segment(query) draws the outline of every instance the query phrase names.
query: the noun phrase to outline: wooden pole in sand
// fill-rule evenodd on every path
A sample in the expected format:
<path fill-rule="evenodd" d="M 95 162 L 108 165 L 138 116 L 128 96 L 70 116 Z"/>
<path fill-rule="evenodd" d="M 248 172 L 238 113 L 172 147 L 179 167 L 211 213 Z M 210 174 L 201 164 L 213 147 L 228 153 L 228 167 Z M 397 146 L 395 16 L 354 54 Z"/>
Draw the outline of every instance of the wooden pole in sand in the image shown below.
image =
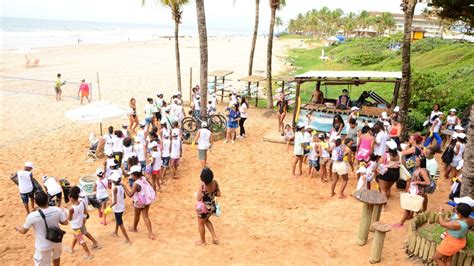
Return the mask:
<path fill-rule="evenodd" d="M 190 87 L 189 92 L 190 106 L 192 102 L 192 67 L 190 67 Z"/>
<path fill-rule="evenodd" d="M 99 72 L 97 72 L 97 80 L 98 88 L 99 98 L 99 102 L 101 99 L 101 92 L 100 85 L 99 76 Z M 102 135 L 102 132 L 101 133 Z"/>
<path fill-rule="evenodd" d="M 382 205 L 376 204 L 378 205 L 374 205 L 372 218 L 371 223 L 370 232 L 375 232 L 375 228 L 373 226 L 374 223 L 379 221 L 380 219 L 382 207 Z"/>
<path fill-rule="evenodd" d="M 360 223 L 357 242 L 358 245 L 361 246 L 365 245 L 367 242 L 370 227 L 370 223 L 372 219 L 374 205 L 367 203 L 364 202 L 363 204 Z"/>
<path fill-rule="evenodd" d="M 369 262 L 372 264 L 380 262 L 382 253 L 385 236 L 385 234 L 391 230 L 391 226 L 387 224 L 383 224 L 379 222 L 377 222 L 372 225 L 375 229 L 375 234 L 372 246 Z"/>

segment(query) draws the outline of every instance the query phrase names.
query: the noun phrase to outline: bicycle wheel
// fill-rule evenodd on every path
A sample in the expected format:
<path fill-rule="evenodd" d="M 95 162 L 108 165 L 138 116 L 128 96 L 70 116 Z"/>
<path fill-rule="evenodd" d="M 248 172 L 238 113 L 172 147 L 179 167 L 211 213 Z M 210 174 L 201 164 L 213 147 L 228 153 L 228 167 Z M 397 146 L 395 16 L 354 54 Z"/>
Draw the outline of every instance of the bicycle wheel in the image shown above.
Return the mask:
<path fill-rule="evenodd" d="M 185 117 L 187 118 L 184 118 L 181 125 L 181 129 L 185 132 L 192 133 L 197 131 L 197 126 L 196 122 L 193 118 L 189 117 Z"/>
<path fill-rule="evenodd" d="M 209 129 L 213 132 L 221 132 L 225 131 L 226 127 L 226 118 L 221 115 L 213 115 L 208 119 Z"/>

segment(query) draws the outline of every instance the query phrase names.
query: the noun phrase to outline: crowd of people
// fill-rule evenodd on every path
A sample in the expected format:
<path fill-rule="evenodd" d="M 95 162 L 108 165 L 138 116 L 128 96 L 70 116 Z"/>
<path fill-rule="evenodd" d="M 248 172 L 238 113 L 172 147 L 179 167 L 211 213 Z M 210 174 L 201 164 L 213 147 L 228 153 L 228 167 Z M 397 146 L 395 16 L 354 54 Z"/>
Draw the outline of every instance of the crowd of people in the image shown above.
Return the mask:
<path fill-rule="evenodd" d="M 129 106 L 132 111 L 129 116 L 129 122 L 118 129 L 110 126 L 100 142 L 99 147 L 103 147 L 104 160 L 100 162 L 95 173 L 96 179 L 93 185 L 93 192 L 86 191 L 83 185 L 66 186 L 63 179 L 59 180 L 52 176 L 42 176 L 42 186 L 33 176 L 34 164 L 26 161 L 23 169 L 16 172 L 11 178 L 19 187 L 20 196 L 27 214 L 26 222 L 21 226 L 16 227 L 17 231 L 24 234 L 33 226 L 35 230 L 35 263 L 39 265 L 59 265 L 62 248 L 62 244 L 49 237 L 51 227 L 56 229 L 61 238 L 64 233 L 60 228 L 59 224 L 65 225 L 69 223 L 74 237 L 70 247 L 64 249 L 69 253 L 74 254 L 77 243 L 84 249 L 84 259 L 89 260 L 93 258 L 93 250 L 102 248 L 98 241 L 88 232 L 86 225 L 91 217 L 89 204 L 97 208 L 97 215 L 101 224 L 108 225 L 107 218 L 113 214 L 115 225 L 112 235 L 118 237 L 119 229 L 124 238 L 123 244 L 131 244 L 132 240 L 127 232 L 137 232 L 141 215 L 147 230 L 149 239 L 156 240 L 148 211 L 170 175 L 174 180 L 179 177 L 179 166 L 182 162 L 184 134 L 180 127 L 185 115 L 180 92 L 173 95 L 169 103 L 163 99 L 163 94 L 158 93 L 156 98 L 147 98 L 147 103 L 144 109 L 144 119 L 140 122 L 135 99 L 130 99 Z M 198 189 L 196 193 L 196 208 L 200 238 L 195 245 L 206 245 L 205 227 L 211 232 L 213 245 L 220 242 L 210 220 L 211 215 L 220 215 L 220 208 L 215 198 L 221 195 L 220 188 L 207 162 L 207 152 L 213 145 L 213 135 L 206 122 L 202 122 L 194 138 L 192 148 L 197 143 L 198 155 L 202 168 Z M 228 124 L 235 130 L 235 123 L 242 125 L 240 137 L 245 137 L 244 123 L 248 106 L 243 97 L 237 109 L 228 107 Z M 133 224 L 126 230 L 123 214 L 127 209 L 126 198 L 131 198 L 134 215 Z M 194 114 L 199 115 L 199 90 L 194 90 L 195 104 L 191 106 Z M 66 209 L 61 204 L 62 198 L 67 203 Z M 90 249 L 85 238 L 92 242 Z M 232 142 L 237 137 L 233 133 Z M 208 110 L 214 108 L 210 103 Z"/>

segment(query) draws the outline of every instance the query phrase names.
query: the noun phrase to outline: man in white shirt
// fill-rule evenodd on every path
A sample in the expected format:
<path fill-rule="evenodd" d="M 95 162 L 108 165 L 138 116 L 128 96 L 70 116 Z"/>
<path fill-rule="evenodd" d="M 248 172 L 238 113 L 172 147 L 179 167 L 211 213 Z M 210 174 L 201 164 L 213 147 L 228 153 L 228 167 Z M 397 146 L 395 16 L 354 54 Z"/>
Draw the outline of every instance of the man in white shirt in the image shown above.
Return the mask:
<path fill-rule="evenodd" d="M 16 178 L 19 189 L 21 199 L 27 213 L 27 214 L 30 212 L 28 204 L 31 200 L 31 207 L 33 211 L 35 209 L 34 200 L 34 191 L 33 182 L 32 177 L 33 179 L 32 172 L 34 166 L 32 162 L 26 162 L 24 165 L 24 169 L 16 172 L 12 177 L 13 179 Z"/>
<path fill-rule="evenodd" d="M 201 127 L 198 131 L 194 138 L 192 146 L 197 142 L 198 146 L 198 157 L 202 165 L 202 167 L 205 167 L 207 162 L 207 152 L 212 146 L 213 142 L 212 133 L 208 128 L 208 126 L 206 122 L 202 122 Z"/>
<path fill-rule="evenodd" d="M 200 105 L 201 107 L 200 99 L 201 99 L 199 95 L 197 95 L 194 100 L 194 112 L 195 116 L 200 117 L 201 115 L 201 109 Z"/>
<path fill-rule="evenodd" d="M 147 98 L 147 102 L 148 102 L 145 106 L 145 124 L 147 128 L 145 131 L 147 132 L 149 130 L 150 126 L 153 122 L 154 114 L 156 106 L 152 103 L 154 103 L 152 98 Z"/>
<path fill-rule="evenodd" d="M 49 228 L 59 228 L 59 224 L 67 225 L 68 223 L 66 211 L 57 207 L 48 207 L 48 195 L 44 192 L 41 191 L 36 193 L 35 198 L 36 203 L 39 207 L 39 209 L 29 214 L 23 226 L 16 226 L 15 230 L 22 234 L 26 234 L 31 227 L 34 226 L 35 236 L 35 243 L 34 264 L 37 265 L 51 265 L 51 263 L 55 266 L 60 266 L 60 258 L 62 250 L 62 243 L 55 243 L 46 239 L 46 223 Z M 41 213 L 45 216 L 43 220 Z"/>
<path fill-rule="evenodd" d="M 304 136 L 302 132 L 304 125 L 300 124 L 299 123 L 296 127 L 296 131 L 294 141 L 294 150 L 295 158 L 293 164 L 292 170 L 293 176 L 297 176 L 295 170 L 296 172 L 296 167 L 298 163 L 299 169 L 299 175 L 302 175 L 302 165 L 304 153 Z"/>
<path fill-rule="evenodd" d="M 42 181 L 47 193 L 50 197 L 50 199 L 54 199 L 58 207 L 62 206 L 61 205 L 62 193 L 62 188 L 58 182 L 56 181 L 55 177 L 45 175 L 45 176 L 42 177 Z"/>

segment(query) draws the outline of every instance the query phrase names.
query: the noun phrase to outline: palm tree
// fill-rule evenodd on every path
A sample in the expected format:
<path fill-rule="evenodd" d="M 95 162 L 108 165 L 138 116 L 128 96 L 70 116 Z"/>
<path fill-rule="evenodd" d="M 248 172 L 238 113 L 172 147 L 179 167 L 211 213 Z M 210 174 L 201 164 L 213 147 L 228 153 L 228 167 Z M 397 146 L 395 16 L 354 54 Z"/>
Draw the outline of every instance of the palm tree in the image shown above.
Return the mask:
<path fill-rule="evenodd" d="M 190 0 L 158 0 L 163 6 L 167 6 L 171 9 L 172 17 L 174 21 L 175 27 L 174 37 L 175 41 L 175 51 L 176 63 L 177 81 L 178 91 L 182 93 L 181 78 L 180 56 L 179 47 L 179 24 L 181 23 L 182 13 L 182 6 L 188 3 Z M 142 0 L 142 5 L 145 5 L 146 0 Z"/>
<path fill-rule="evenodd" d="M 400 99 L 400 122 L 402 127 L 401 132 L 404 132 L 405 127 L 408 114 L 408 110 L 410 101 L 411 69 L 410 59 L 411 55 L 411 40 L 412 24 L 414 13 L 415 7 L 418 0 L 402 0 L 401 6 L 404 13 L 404 34 L 402 48 L 402 76 L 401 87 L 402 87 Z"/>
<path fill-rule="evenodd" d="M 463 179 L 461 189 L 461 196 L 465 196 L 474 197 L 474 149 L 473 145 L 474 141 L 474 104 L 469 107 L 470 113 L 468 119 L 468 127 L 466 132 L 467 138 L 467 143 L 465 148 L 464 161 L 464 166 L 462 170 Z"/>
<path fill-rule="evenodd" d="M 255 22 L 253 34 L 252 43 L 250 52 L 250 56 L 248 74 L 249 76 L 252 75 L 253 71 L 253 62 L 256 44 L 258 34 L 259 14 L 259 0 L 256 0 L 255 3 L 256 4 L 255 11 Z"/>
<path fill-rule="evenodd" d="M 271 17 L 268 37 L 267 54 L 267 84 L 268 88 L 267 95 L 267 109 L 272 109 L 273 107 L 272 81 L 272 52 L 273 42 L 274 30 L 276 15 L 276 10 L 280 9 L 285 4 L 285 0 L 269 0 L 271 11 Z"/>
<path fill-rule="evenodd" d="M 208 53 L 207 34 L 205 13 L 204 0 L 196 0 L 196 4 L 197 18 L 199 38 L 200 52 L 200 77 L 201 99 L 201 110 L 203 110 L 201 113 L 201 119 L 206 120 L 207 118 L 207 91 L 208 79 L 207 81 L 208 75 Z"/>
<path fill-rule="evenodd" d="M 359 32 L 359 37 L 363 30 L 365 30 L 370 26 L 371 22 L 371 16 L 369 12 L 365 10 L 363 10 L 359 15 L 358 19 L 357 20 L 358 27 L 360 31 Z"/>
<path fill-rule="evenodd" d="M 351 12 L 345 16 L 347 17 L 342 18 L 342 27 L 344 31 L 344 34 L 347 38 L 352 33 L 356 26 L 357 15 L 355 13 Z"/>

